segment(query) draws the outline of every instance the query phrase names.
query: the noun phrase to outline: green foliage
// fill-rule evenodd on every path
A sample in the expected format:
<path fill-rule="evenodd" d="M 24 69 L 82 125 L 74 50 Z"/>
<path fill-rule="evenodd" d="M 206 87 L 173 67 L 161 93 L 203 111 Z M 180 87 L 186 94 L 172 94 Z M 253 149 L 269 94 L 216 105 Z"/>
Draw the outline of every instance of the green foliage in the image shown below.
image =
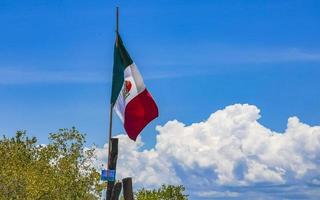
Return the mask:
<path fill-rule="evenodd" d="M 187 200 L 188 195 L 184 195 L 185 188 L 181 185 L 177 186 L 171 185 L 163 185 L 158 189 L 148 190 L 143 188 L 143 189 L 137 191 L 135 195 L 136 199 L 137 200 Z"/>
<path fill-rule="evenodd" d="M 27 200 L 48 199 L 62 200 L 69 199 L 84 199 L 89 200 L 98 198 L 103 186 L 99 184 L 99 174 L 92 165 L 92 161 L 94 158 L 94 149 L 84 150 L 85 136 L 77 131 L 74 127 L 71 129 L 62 129 L 57 133 L 53 133 L 49 135 L 50 144 L 46 145 L 37 145 L 37 138 L 27 138 L 26 132 L 17 132 L 15 137 L 9 138 L 4 136 L 0 141 L 0 200 L 4 199 L 8 200 L 19 199 Z"/>

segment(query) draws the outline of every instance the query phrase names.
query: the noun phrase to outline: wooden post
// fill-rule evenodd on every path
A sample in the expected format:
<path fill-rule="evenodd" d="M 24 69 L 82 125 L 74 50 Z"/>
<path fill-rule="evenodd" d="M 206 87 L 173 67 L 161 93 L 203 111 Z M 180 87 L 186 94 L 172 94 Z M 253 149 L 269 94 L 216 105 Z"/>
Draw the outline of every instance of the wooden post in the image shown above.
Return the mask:
<path fill-rule="evenodd" d="M 112 191 L 111 200 L 119 200 L 119 198 L 121 191 L 122 187 L 122 183 L 121 182 L 117 182 L 114 186 Z"/>
<path fill-rule="evenodd" d="M 118 153 L 118 138 L 111 138 L 110 146 L 109 150 L 110 149 L 108 161 L 108 169 L 111 170 L 116 170 L 117 159 Z M 108 181 L 107 186 L 107 191 L 106 200 L 111 200 L 111 193 L 112 193 L 115 182 L 113 181 Z"/>
<path fill-rule="evenodd" d="M 132 178 L 130 177 L 126 178 L 125 178 L 122 180 L 123 184 L 123 192 L 124 200 L 134 200 L 134 198 L 132 186 Z"/>

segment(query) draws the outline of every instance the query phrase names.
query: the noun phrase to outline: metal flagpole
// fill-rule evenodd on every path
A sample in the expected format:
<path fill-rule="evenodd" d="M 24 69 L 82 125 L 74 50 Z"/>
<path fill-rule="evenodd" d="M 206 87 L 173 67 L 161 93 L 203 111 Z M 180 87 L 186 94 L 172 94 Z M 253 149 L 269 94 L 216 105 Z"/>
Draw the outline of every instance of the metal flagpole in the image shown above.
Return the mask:
<path fill-rule="evenodd" d="M 116 7 L 116 31 L 118 34 L 119 30 L 119 7 Z"/>
<path fill-rule="evenodd" d="M 108 156 L 110 156 L 111 144 L 110 146 L 112 134 L 112 124 L 113 110 L 113 106 L 111 102 L 110 106 L 109 117 L 109 129 L 108 144 Z"/>
<path fill-rule="evenodd" d="M 109 125 L 108 144 L 108 170 L 115 170 L 116 166 L 117 155 L 118 149 L 118 139 L 112 139 L 112 130 L 113 110 L 113 103 L 110 103 L 109 120 Z M 116 7 L 116 46 L 118 46 L 118 40 L 119 22 L 119 9 L 120 8 Z M 108 181 L 107 185 L 106 198 L 108 200 L 110 200 L 112 191 L 114 186 L 114 182 L 112 182 Z"/>
<path fill-rule="evenodd" d="M 109 132 L 108 143 L 109 145 L 108 146 L 109 148 L 108 153 L 110 157 L 111 144 L 110 146 L 112 134 L 112 125 L 113 109 L 113 105 L 111 102 L 110 106 L 109 119 Z M 118 39 L 119 23 L 119 7 L 116 7 L 116 45 L 118 45 Z"/>

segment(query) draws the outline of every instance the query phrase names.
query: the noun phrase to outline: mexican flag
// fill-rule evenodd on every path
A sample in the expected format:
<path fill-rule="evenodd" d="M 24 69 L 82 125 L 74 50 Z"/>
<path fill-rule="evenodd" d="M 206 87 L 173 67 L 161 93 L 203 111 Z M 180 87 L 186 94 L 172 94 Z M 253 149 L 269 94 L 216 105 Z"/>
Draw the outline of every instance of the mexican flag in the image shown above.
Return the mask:
<path fill-rule="evenodd" d="M 124 124 L 124 127 L 130 139 L 135 141 L 137 137 L 142 130 L 147 124 L 158 116 L 158 109 L 156 104 L 151 95 L 146 88 L 144 82 L 140 73 L 136 65 L 132 60 L 124 46 L 119 33 L 117 33 L 117 40 L 114 49 L 114 57 L 113 74 L 112 85 L 111 104 L 113 108 L 121 120 Z"/>

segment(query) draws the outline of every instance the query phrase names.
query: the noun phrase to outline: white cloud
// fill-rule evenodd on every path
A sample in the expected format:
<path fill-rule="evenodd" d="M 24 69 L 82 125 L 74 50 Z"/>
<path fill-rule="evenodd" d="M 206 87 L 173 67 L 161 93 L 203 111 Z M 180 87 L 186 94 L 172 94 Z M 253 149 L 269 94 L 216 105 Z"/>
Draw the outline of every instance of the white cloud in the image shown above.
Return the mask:
<path fill-rule="evenodd" d="M 223 64 L 223 69 L 218 69 L 225 72 L 228 68 L 232 68 L 233 63 L 238 70 L 243 70 L 243 67 L 248 68 L 253 67 L 256 65 L 251 66 L 247 64 L 264 64 L 277 63 L 300 62 L 320 62 L 320 53 L 319 49 L 307 49 L 299 47 L 266 47 L 268 46 L 260 47 L 239 46 L 224 44 L 215 44 L 206 42 L 206 43 L 193 44 L 191 49 L 189 44 L 176 44 L 165 54 L 158 53 L 146 58 L 148 59 L 147 63 L 151 63 L 152 66 L 183 66 L 184 72 L 189 69 L 192 73 L 200 69 L 196 68 L 197 70 L 190 70 L 197 66 L 201 65 L 206 66 L 215 66 L 216 69 L 219 65 Z M 220 72 L 210 68 L 210 72 L 218 73 Z M 239 64 L 246 64 L 246 65 L 239 68 Z M 172 68 L 168 68 L 168 72 L 172 72 Z M 270 66 L 269 64 L 264 66 Z"/>
<path fill-rule="evenodd" d="M 0 69 L 0 74 L 1 78 L 0 81 L 0 85 L 5 84 L 16 84 L 39 83 L 100 83 L 106 82 L 106 76 L 103 75 L 103 73 L 96 71 L 71 70 L 60 71 L 54 70 L 50 71 L 38 70 L 11 69 Z"/>
<path fill-rule="evenodd" d="M 119 146 L 118 158 L 117 167 L 117 175 L 119 179 L 127 177 L 134 177 L 134 181 L 136 186 L 151 187 L 156 187 L 163 183 L 176 184 L 180 184 L 181 182 L 176 173 L 171 163 L 163 156 L 153 149 L 149 150 L 139 151 L 143 144 L 140 136 L 135 143 L 125 135 L 119 135 L 116 137 L 120 139 Z M 103 149 L 97 149 L 96 154 L 99 161 L 98 165 L 100 166 L 107 163 L 107 157 L 108 145 L 106 144 Z"/>
<path fill-rule="evenodd" d="M 176 120 L 170 121 L 162 126 L 157 126 L 157 142 L 154 149 L 140 151 L 143 144 L 140 138 L 135 144 L 124 135 L 120 135 L 118 167 L 119 177 L 133 176 L 136 186 L 154 187 L 164 183 L 183 184 L 194 191 L 194 195 L 200 195 L 196 188 L 206 189 L 203 194 L 226 194 L 225 191 L 215 192 L 216 187 L 249 187 L 258 184 L 289 185 L 294 184 L 305 184 L 309 183 L 317 185 L 320 175 L 320 126 L 310 126 L 299 121 L 297 117 L 288 118 L 287 128 L 284 133 L 277 133 L 263 126 L 257 121 L 260 117 L 260 111 L 256 106 L 244 104 L 235 104 L 213 113 L 206 121 L 186 125 Z M 106 162 L 106 145 L 103 149 L 97 149 L 97 156 L 100 161 Z"/>
<path fill-rule="evenodd" d="M 312 184 L 320 186 L 320 180 L 318 179 L 313 179 L 311 182 Z"/>
<path fill-rule="evenodd" d="M 239 195 L 239 193 L 235 192 L 226 191 L 220 192 L 222 191 L 207 191 L 203 192 L 199 192 L 195 193 L 200 197 L 211 198 L 215 198 L 232 197 L 238 197 Z"/>

